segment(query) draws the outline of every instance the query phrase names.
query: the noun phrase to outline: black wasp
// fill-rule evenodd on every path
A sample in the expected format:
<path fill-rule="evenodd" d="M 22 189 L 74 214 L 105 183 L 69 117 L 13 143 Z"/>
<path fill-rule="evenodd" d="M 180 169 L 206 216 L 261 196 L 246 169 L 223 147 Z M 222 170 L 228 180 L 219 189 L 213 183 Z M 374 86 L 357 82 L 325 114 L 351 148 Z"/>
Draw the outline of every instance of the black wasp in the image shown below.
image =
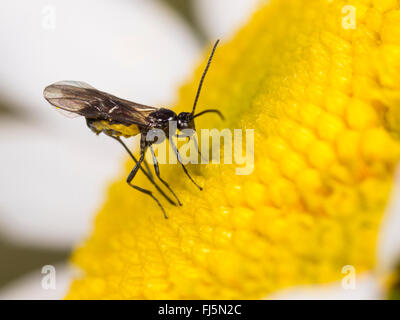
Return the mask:
<path fill-rule="evenodd" d="M 44 91 L 44 98 L 55 107 L 71 113 L 85 117 L 88 127 L 97 134 L 103 133 L 118 141 L 125 149 L 136 164 L 127 178 L 127 183 L 135 189 L 152 197 L 158 204 L 166 219 L 167 216 L 163 207 L 151 191 L 130 183 L 140 169 L 160 193 L 169 203 L 176 205 L 175 201 L 165 194 L 161 188 L 156 184 L 145 158 L 145 153 L 149 147 L 152 154 L 154 168 L 157 177 L 173 195 L 179 205 L 182 205 L 178 198 L 166 181 L 161 178 L 158 163 L 152 145 L 163 141 L 147 141 L 146 137 L 148 132 L 155 129 L 161 129 L 170 143 L 186 175 L 201 191 L 202 189 L 192 178 L 183 164 L 178 150 L 173 141 L 169 136 L 170 121 L 174 121 L 178 130 L 189 129 L 195 130 L 194 118 L 209 112 L 217 113 L 223 119 L 222 115 L 218 110 L 208 109 L 196 114 L 194 114 L 204 79 L 219 41 L 218 39 L 214 46 L 200 81 L 194 102 L 192 112 L 182 112 L 178 114 L 169 109 L 152 107 L 125 100 L 98 90 L 83 82 L 69 81 L 58 82 L 46 87 Z M 141 133 L 140 146 L 140 156 L 137 160 L 120 137 L 131 137 Z M 145 169 L 141 166 L 145 163 Z M 190 136 L 185 136 L 190 139 Z"/>

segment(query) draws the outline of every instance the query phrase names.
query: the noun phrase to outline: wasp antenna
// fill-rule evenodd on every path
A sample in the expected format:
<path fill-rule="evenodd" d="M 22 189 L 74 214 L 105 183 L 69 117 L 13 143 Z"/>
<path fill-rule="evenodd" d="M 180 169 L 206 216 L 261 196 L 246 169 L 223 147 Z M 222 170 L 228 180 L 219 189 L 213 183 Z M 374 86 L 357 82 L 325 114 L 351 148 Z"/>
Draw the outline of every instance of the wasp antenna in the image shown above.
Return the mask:
<path fill-rule="evenodd" d="M 206 113 L 214 113 L 218 114 L 221 119 L 224 120 L 225 120 L 224 116 L 223 115 L 219 110 L 215 109 L 209 109 L 205 110 L 193 116 L 193 118 L 195 118 L 202 115 Z"/>
<path fill-rule="evenodd" d="M 219 40 L 217 40 L 214 45 L 211 53 L 209 58 L 205 69 L 202 75 L 198 88 L 194 102 L 193 109 L 191 113 L 193 115 L 195 111 L 196 106 L 198 101 L 201 90 L 204 80 L 205 77 L 209 68 L 211 61 L 215 52 L 217 46 L 219 42 Z"/>

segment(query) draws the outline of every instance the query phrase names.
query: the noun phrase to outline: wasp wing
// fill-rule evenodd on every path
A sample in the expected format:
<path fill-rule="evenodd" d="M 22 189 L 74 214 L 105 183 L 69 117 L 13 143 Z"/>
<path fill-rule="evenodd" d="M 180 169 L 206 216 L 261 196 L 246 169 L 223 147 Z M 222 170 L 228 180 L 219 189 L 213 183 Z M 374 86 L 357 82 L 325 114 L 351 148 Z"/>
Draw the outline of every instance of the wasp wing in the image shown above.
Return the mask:
<path fill-rule="evenodd" d="M 157 110 L 157 108 L 139 104 L 126 100 L 117 97 L 98 90 L 91 86 L 83 82 L 73 81 L 62 81 L 53 84 L 45 88 L 43 95 L 46 100 L 55 107 L 71 113 L 86 117 L 88 119 L 114 121 L 128 125 L 135 124 L 143 126 L 147 125 L 146 119 L 149 114 Z"/>

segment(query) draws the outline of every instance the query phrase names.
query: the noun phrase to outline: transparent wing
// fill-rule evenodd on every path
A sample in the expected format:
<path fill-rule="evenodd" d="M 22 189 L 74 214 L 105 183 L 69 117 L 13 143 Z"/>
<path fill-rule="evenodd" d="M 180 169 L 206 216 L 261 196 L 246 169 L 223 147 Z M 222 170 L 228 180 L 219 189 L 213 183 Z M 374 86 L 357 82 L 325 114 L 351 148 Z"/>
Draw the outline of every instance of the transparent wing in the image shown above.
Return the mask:
<path fill-rule="evenodd" d="M 63 115 L 64 116 L 68 117 L 69 118 L 75 118 L 80 116 L 79 114 L 64 110 L 57 107 L 56 106 L 56 111 Z"/>
<path fill-rule="evenodd" d="M 83 116 L 90 119 L 95 119 L 111 121 L 115 121 L 128 124 L 136 124 L 144 126 L 147 124 L 146 119 L 149 114 L 157 110 L 157 108 L 139 104 L 119 98 L 104 92 L 100 91 L 89 85 L 83 82 L 73 81 L 62 81 L 52 84 L 44 89 L 44 98 L 55 107 L 74 114 Z"/>
<path fill-rule="evenodd" d="M 84 82 L 80 81 L 64 80 L 65 81 L 60 81 L 53 84 L 56 85 L 63 85 L 75 87 L 81 88 L 92 89 L 96 90 L 94 87 Z"/>

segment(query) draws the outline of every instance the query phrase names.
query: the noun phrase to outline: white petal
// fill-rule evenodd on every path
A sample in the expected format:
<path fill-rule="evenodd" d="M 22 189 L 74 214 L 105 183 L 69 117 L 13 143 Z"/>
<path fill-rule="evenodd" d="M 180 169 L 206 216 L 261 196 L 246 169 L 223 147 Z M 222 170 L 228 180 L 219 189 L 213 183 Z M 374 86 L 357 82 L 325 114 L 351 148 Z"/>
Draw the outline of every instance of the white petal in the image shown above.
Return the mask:
<path fill-rule="evenodd" d="M 208 35 L 210 39 L 224 38 L 223 39 L 232 37 L 239 28 L 249 19 L 259 6 L 260 4 L 269 2 L 269 0 L 194 0 L 195 11 L 200 23 Z"/>
<path fill-rule="evenodd" d="M 118 176 L 119 169 L 123 154 L 122 148 L 114 141 L 104 136 L 96 136 L 87 130 L 83 134 L 88 134 L 92 141 L 92 145 L 86 146 L 78 142 L 74 143 L 64 135 L 51 135 L 46 131 L 42 132 L 41 129 L 2 120 L 0 124 L 0 143 L 2 150 L 2 164 L 0 168 L 0 189 L 2 193 L 0 201 L 0 224 L 1 232 L 16 241 L 36 245 L 67 248 L 79 241 L 89 232 L 92 224 L 92 216 L 102 203 L 105 196 L 106 185 L 109 180 Z M 83 128 L 85 121 L 80 121 Z"/>
<path fill-rule="evenodd" d="M 282 290 L 267 297 L 267 299 L 302 300 L 328 300 L 326 299 L 342 300 L 377 299 L 381 299 L 383 296 L 382 290 L 379 284 L 373 274 L 363 274 L 356 277 L 356 284 L 354 289 L 349 288 L 345 289 L 341 284 L 341 282 L 337 282 L 329 284 L 321 285 L 299 286 L 299 287 Z"/>
<path fill-rule="evenodd" d="M 23 276 L 2 288 L 0 292 L 0 300 L 54 300 L 63 299 L 67 293 L 70 285 L 71 280 L 77 271 L 64 264 L 58 264 L 54 266 L 55 274 L 55 287 L 48 286 L 45 277 L 50 275 L 51 270 L 46 267 L 43 269 L 38 269 Z M 42 283 L 46 283 L 43 286 Z"/>
<path fill-rule="evenodd" d="M 394 186 L 391 195 L 389 204 L 379 233 L 378 250 L 378 271 L 383 276 L 392 270 L 400 261 L 400 166 L 398 166 L 394 182 Z"/>

